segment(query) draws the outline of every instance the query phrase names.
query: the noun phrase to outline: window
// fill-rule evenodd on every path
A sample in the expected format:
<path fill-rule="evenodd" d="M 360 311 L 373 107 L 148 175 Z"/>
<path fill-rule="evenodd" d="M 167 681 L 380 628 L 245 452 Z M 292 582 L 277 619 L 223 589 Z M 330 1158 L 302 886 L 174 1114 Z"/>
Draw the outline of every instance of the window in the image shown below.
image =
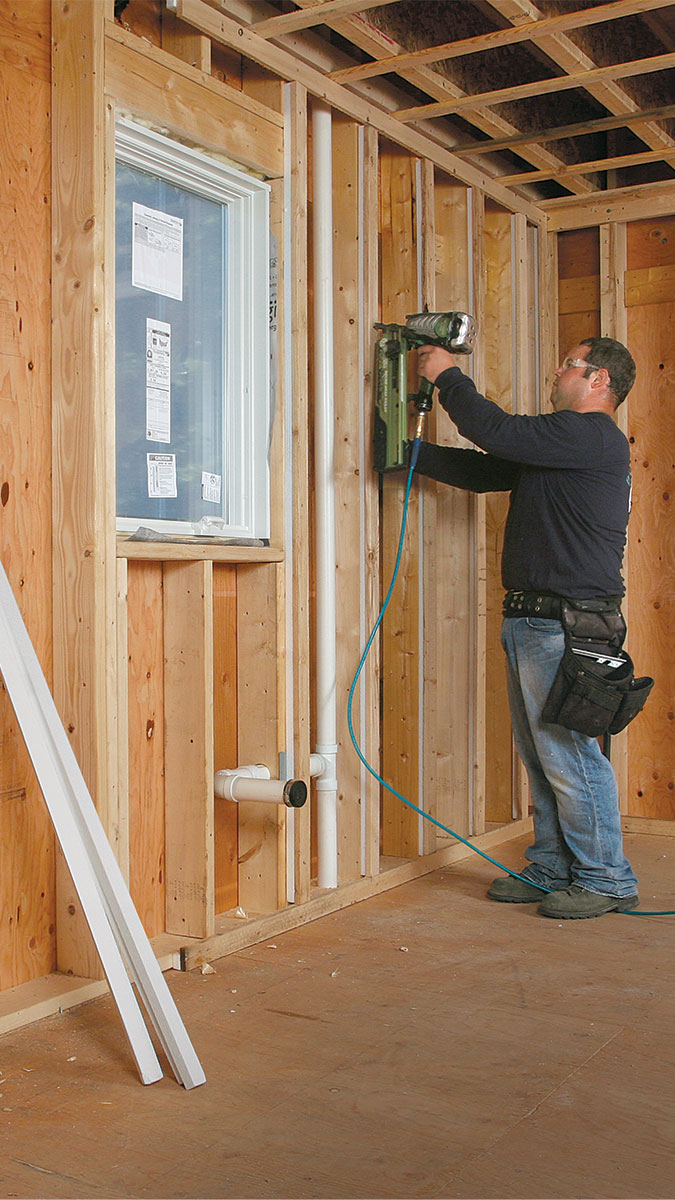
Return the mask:
<path fill-rule="evenodd" d="M 118 529 L 135 530 L 140 524 L 160 532 L 186 534 L 204 531 L 203 517 L 209 529 L 229 537 L 265 538 L 269 536 L 269 474 L 267 461 L 270 417 L 269 322 L 269 187 L 265 183 L 122 117 L 116 127 L 116 376 Z"/>

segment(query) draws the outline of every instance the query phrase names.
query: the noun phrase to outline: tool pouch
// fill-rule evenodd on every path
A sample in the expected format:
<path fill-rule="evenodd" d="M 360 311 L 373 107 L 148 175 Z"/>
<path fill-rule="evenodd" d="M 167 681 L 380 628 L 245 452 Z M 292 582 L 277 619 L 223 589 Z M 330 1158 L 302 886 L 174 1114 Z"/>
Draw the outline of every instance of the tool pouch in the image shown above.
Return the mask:
<path fill-rule="evenodd" d="M 625 728 L 641 711 L 654 684 L 651 677 L 635 678 L 633 661 L 621 647 L 627 627 L 619 610 L 595 611 L 577 605 L 603 604 L 603 601 L 564 601 L 561 619 L 565 633 L 565 649 L 554 681 L 542 711 L 542 720 L 594 737 L 607 733 L 616 734 Z"/>

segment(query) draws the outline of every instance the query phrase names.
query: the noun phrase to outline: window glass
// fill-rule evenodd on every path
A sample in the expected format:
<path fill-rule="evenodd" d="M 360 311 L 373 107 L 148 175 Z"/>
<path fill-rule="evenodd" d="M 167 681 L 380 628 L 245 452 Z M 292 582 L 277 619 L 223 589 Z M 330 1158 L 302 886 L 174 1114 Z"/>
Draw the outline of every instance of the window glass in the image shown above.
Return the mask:
<path fill-rule="evenodd" d="M 118 516 L 198 522 L 203 515 L 230 517 L 226 504 L 227 489 L 222 487 L 220 503 L 202 498 L 202 472 L 223 479 L 226 455 L 223 426 L 225 393 L 224 330 L 227 319 L 225 286 L 227 211 L 224 206 L 119 162 L 116 174 L 117 273 L 116 278 L 116 368 Z M 132 242 L 134 234 L 134 204 L 182 220 L 182 300 L 132 284 Z M 149 496 L 147 454 L 175 455 L 176 497 Z M 151 374 L 153 332 L 161 359 L 155 375 Z"/>
<path fill-rule="evenodd" d="M 140 524 L 162 532 L 186 534 L 208 532 L 232 537 L 265 538 L 269 536 L 270 329 L 269 186 L 224 163 L 122 117 L 116 128 L 116 451 L 118 529 L 135 530 Z"/>

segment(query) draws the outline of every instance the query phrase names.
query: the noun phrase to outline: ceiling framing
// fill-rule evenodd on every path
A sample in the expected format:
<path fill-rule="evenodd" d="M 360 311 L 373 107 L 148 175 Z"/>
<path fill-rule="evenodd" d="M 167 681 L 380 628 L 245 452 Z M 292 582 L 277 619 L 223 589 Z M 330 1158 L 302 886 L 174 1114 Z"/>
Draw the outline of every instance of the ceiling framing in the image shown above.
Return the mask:
<path fill-rule="evenodd" d="M 329 82 L 381 106 L 392 120 L 425 133 L 494 177 L 516 196 L 545 203 L 571 198 L 598 200 L 607 192 L 675 181 L 675 4 L 669 0 L 540 0 L 432 0 L 282 0 L 275 3 L 248 3 L 244 0 L 209 0 L 209 7 L 237 21 L 247 34 L 314 64 Z M 324 43 L 327 53 L 317 58 L 308 47 Z"/>

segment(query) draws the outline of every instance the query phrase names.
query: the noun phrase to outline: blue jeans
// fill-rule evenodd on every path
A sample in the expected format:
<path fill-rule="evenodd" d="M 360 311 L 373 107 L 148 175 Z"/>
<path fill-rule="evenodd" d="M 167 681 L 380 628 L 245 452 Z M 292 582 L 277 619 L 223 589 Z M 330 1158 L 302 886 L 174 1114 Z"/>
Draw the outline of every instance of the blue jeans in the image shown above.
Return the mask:
<path fill-rule="evenodd" d="M 524 876 L 555 891 L 576 883 L 593 892 L 623 897 L 637 893 L 637 881 L 628 860 L 624 857 L 617 786 L 614 774 L 596 739 L 541 720 L 540 715 L 564 651 L 564 636 L 561 623 L 554 619 L 523 617 L 503 619 L 502 644 L 506 653 L 509 700 L 516 748 L 527 769 L 534 808 L 534 844 L 525 852 L 530 865 L 523 871 Z"/>

